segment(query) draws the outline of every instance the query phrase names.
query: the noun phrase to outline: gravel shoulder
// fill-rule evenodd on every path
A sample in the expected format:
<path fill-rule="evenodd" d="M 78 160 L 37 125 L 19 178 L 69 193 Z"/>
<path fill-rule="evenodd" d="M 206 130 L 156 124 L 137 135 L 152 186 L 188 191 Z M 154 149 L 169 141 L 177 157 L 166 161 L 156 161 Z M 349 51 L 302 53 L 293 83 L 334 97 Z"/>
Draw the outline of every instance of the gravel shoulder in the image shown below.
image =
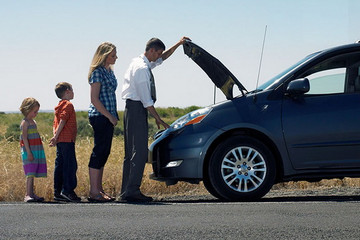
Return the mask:
<path fill-rule="evenodd" d="M 311 189 L 273 189 L 266 195 L 258 201 L 321 201 L 360 201 L 360 187 L 318 187 Z M 170 195 L 158 197 L 157 196 L 156 201 L 173 202 L 188 202 L 215 201 L 219 201 L 218 199 L 209 194 L 199 194 L 189 195 Z"/>

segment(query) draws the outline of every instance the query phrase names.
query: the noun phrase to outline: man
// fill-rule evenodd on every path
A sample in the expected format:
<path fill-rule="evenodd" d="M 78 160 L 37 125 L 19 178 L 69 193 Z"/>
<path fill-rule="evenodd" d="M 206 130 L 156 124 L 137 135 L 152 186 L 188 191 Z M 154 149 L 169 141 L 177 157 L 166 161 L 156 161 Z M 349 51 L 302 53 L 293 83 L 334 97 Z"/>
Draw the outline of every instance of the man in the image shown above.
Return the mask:
<path fill-rule="evenodd" d="M 160 39 L 154 38 L 150 39 L 146 45 L 145 53 L 133 59 L 124 77 L 124 82 L 122 90 L 122 97 L 126 102 L 124 117 L 124 130 L 125 154 L 123 168 L 122 187 L 120 195 L 121 200 L 129 202 L 145 202 L 152 201 L 152 198 L 144 195 L 139 191 L 144 169 L 148 156 L 148 123 L 147 121 L 148 111 L 154 118 L 159 129 L 162 125 L 165 129 L 169 127 L 159 116 L 154 106 L 156 99 L 156 95 L 154 78 L 150 70 L 159 65 L 165 60 L 172 55 L 175 50 L 187 40 L 191 39 L 184 37 L 172 47 L 165 51 L 165 45 Z"/>

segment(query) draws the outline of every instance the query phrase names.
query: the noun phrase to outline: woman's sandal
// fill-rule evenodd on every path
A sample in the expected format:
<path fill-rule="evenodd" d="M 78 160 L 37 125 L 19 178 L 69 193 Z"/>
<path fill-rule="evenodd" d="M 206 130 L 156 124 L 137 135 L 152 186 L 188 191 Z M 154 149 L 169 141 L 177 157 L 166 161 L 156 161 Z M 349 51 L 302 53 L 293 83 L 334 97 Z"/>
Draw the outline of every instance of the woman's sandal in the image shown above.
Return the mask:
<path fill-rule="evenodd" d="M 100 193 L 95 196 L 89 196 L 88 199 L 89 202 L 100 203 L 110 202 L 111 200 L 109 198 L 103 197 L 105 196 L 101 193 Z"/>
<path fill-rule="evenodd" d="M 102 196 L 105 198 L 107 198 L 111 201 L 115 201 L 116 198 L 112 197 L 108 194 L 103 191 L 99 192 L 104 195 Z"/>

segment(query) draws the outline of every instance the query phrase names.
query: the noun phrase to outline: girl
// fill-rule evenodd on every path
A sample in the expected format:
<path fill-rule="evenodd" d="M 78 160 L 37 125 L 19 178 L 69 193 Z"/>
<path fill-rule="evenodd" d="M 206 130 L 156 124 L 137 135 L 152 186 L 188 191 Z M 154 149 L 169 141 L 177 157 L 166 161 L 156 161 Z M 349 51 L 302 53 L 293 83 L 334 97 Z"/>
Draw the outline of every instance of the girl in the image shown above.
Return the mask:
<path fill-rule="evenodd" d="M 25 98 L 20 106 L 20 110 L 24 116 L 24 118 L 20 124 L 21 134 L 20 139 L 21 153 L 23 164 L 24 171 L 27 178 L 26 181 L 26 194 L 24 200 L 26 202 L 40 202 L 44 201 L 44 197 L 38 197 L 34 192 L 34 177 L 47 177 L 47 168 L 45 155 L 41 139 L 39 134 L 37 130 L 37 126 L 34 120 L 39 110 L 40 104 L 36 99 L 32 98 Z"/>

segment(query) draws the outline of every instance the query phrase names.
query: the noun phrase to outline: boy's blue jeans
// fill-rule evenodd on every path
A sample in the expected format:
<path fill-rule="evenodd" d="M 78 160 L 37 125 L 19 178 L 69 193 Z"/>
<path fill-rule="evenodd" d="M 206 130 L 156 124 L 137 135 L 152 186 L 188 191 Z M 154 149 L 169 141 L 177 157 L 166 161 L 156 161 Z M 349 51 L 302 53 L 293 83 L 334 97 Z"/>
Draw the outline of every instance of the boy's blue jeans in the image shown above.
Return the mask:
<path fill-rule="evenodd" d="M 74 193 L 74 189 L 76 188 L 77 184 L 77 179 L 76 175 L 77 167 L 77 162 L 75 152 L 75 142 L 60 142 L 56 144 L 57 150 L 55 162 L 54 177 L 54 193 L 59 194 L 62 192 L 67 194 Z"/>

